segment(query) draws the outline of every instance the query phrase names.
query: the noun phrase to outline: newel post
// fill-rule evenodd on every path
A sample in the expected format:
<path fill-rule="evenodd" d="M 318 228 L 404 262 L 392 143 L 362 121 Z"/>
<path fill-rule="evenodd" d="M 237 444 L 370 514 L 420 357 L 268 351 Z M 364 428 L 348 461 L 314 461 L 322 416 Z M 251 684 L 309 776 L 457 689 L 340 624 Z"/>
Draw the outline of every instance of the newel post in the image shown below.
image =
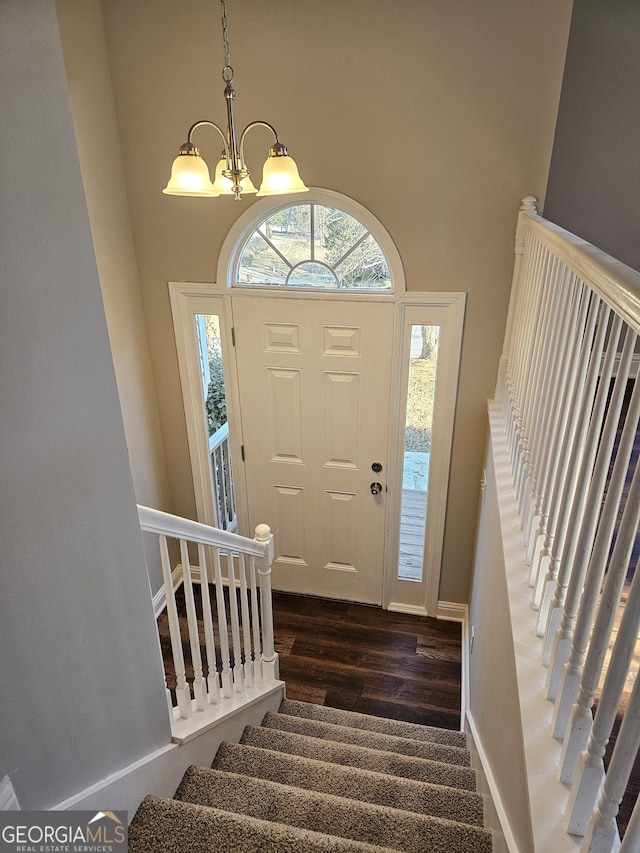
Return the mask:
<path fill-rule="evenodd" d="M 273 536 L 268 525 L 261 524 L 256 527 L 254 540 L 267 546 L 265 556 L 256 558 L 260 589 L 260 600 L 262 635 L 262 653 L 261 657 L 262 671 L 262 677 L 264 681 L 276 681 L 279 677 L 278 657 L 274 648 L 274 638 L 271 581 L 271 566 L 274 554 Z"/>
<path fill-rule="evenodd" d="M 514 318 L 519 291 L 522 263 L 525 250 L 525 215 L 533 215 L 537 213 L 536 205 L 537 199 L 533 196 L 529 195 L 522 198 L 518 218 L 515 240 L 515 250 L 514 267 L 502 354 L 499 364 L 499 369 L 495 395 L 496 402 L 502 402 L 504 397 L 507 367 L 511 353 L 511 341 Z"/>

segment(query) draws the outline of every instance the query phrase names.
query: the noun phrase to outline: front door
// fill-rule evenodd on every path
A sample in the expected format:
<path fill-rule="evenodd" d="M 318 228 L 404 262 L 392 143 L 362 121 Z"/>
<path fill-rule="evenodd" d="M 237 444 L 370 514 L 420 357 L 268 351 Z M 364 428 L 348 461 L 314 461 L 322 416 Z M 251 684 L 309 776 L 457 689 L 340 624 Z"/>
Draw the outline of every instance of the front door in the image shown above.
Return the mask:
<path fill-rule="evenodd" d="M 376 604 L 382 603 L 391 366 L 393 346 L 393 305 L 386 303 L 324 299 L 234 295 L 232 301 L 250 529 L 264 522 L 274 531 L 275 549 L 272 581 L 274 589 Z"/>

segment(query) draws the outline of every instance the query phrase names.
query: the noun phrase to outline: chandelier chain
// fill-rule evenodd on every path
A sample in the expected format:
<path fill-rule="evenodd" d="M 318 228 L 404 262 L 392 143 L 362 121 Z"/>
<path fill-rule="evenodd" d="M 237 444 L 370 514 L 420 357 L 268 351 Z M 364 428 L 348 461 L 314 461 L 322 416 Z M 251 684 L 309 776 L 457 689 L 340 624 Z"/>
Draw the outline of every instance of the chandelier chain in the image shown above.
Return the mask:
<path fill-rule="evenodd" d="M 286 192 L 303 192 L 307 190 L 299 176 L 295 162 L 289 157 L 285 146 L 280 142 L 275 128 L 266 121 L 251 121 L 240 134 L 237 130 L 235 115 L 235 92 L 232 84 L 234 73 L 230 58 L 226 0 L 220 0 L 224 63 L 222 77 L 225 82 L 224 97 L 226 106 L 227 122 L 226 131 L 213 121 L 206 119 L 197 121 L 189 128 L 186 141 L 180 148 L 179 155 L 173 162 L 170 180 L 164 190 L 166 194 L 211 197 L 230 194 L 239 200 L 243 194 L 258 192 L 251 181 L 249 169 L 245 165 L 243 147 L 246 133 L 257 127 L 264 127 L 272 133 L 275 141 L 269 150 L 268 157 L 263 170 L 263 178 L 259 194 L 264 195 L 282 194 Z M 203 126 L 208 126 L 217 132 L 221 139 L 224 147 L 217 165 L 215 179 L 212 184 L 208 168 L 192 138 L 194 131 Z"/>
<path fill-rule="evenodd" d="M 228 33 L 228 29 L 226 11 L 226 0 L 220 0 L 221 4 L 222 33 L 223 39 L 224 68 L 223 69 L 222 76 L 225 83 L 230 84 L 233 79 L 233 69 L 230 63 L 230 59 Z"/>

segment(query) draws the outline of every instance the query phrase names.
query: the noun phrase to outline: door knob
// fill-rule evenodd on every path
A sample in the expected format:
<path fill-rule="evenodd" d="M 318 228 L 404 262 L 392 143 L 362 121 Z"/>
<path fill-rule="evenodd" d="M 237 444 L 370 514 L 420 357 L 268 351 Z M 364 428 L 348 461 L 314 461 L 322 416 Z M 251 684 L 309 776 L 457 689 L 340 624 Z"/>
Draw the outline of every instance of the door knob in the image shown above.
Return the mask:
<path fill-rule="evenodd" d="M 376 482 L 372 482 L 370 487 L 372 495 L 377 495 L 381 493 L 382 491 L 382 486 L 380 483 Z"/>

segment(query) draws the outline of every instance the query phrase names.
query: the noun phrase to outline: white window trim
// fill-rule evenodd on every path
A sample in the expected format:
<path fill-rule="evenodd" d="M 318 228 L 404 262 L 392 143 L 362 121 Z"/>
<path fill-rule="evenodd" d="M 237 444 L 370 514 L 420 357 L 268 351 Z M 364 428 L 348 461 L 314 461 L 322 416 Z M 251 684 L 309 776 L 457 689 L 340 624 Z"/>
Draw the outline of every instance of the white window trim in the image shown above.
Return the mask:
<path fill-rule="evenodd" d="M 396 396 L 391 402 L 393 415 L 390 430 L 389 484 L 394 498 L 393 512 L 388 513 L 387 526 L 383 602 L 386 609 L 436 617 L 438 613 L 439 594 L 454 424 L 466 298 L 463 292 L 428 293 L 417 292 L 406 294 L 397 301 L 395 323 L 396 345 L 394 349 L 392 383 L 396 390 Z M 432 442 L 427 499 L 427 517 L 422 581 L 405 580 L 397 578 L 397 563 L 399 544 L 404 442 L 403 434 L 407 401 L 407 383 L 409 363 L 410 329 L 412 324 L 440 325 Z"/>
<path fill-rule="evenodd" d="M 248 238 L 267 217 L 298 203 L 313 203 L 335 208 L 343 211 L 361 222 L 379 244 L 388 262 L 392 284 L 391 290 L 367 290 L 359 293 L 345 288 L 323 290 L 322 295 L 338 292 L 345 297 L 355 295 L 380 300 L 392 301 L 406 291 L 403 266 L 398 251 L 390 236 L 382 224 L 373 214 L 360 204 L 337 192 L 320 188 L 310 188 L 309 193 L 292 200 L 292 196 L 287 196 L 283 201 L 274 203 L 274 197 L 261 198 L 244 211 L 227 234 L 220 253 L 217 269 L 217 281 L 227 287 L 245 291 L 284 291 L 291 292 L 295 288 L 269 285 L 253 286 L 246 284 L 238 285 L 234 280 L 234 273 L 239 262 L 240 255 Z M 314 291 L 301 289 L 298 291 L 304 295 Z"/>

